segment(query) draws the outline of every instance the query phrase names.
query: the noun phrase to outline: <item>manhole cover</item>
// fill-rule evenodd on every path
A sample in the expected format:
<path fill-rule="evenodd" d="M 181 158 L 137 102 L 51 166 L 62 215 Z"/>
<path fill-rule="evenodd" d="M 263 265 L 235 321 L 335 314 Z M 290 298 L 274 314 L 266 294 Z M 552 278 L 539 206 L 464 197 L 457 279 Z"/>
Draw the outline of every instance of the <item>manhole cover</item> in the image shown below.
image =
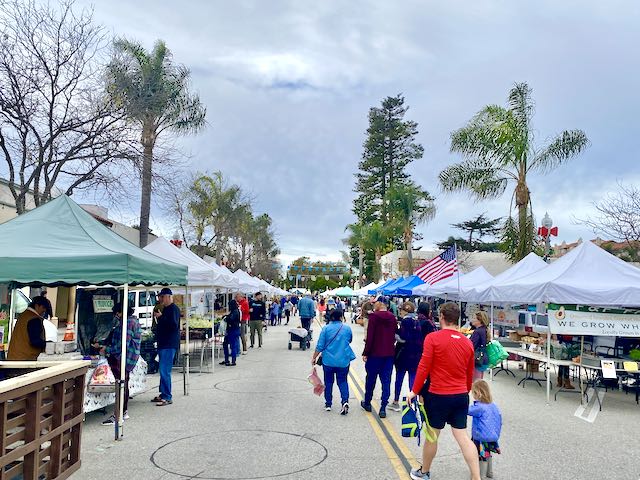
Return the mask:
<path fill-rule="evenodd" d="M 262 393 L 266 394 L 273 393 L 294 393 L 309 390 L 310 386 L 305 379 L 278 377 L 276 378 L 259 378 L 237 379 L 225 380 L 214 385 L 214 388 L 223 391 L 233 393 Z"/>
<path fill-rule="evenodd" d="M 213 433 L 182 438 L 169 443 L 156 450 L 151 457 L 152 463 L 158 468 L 168 473 L 189 478 L 220 480 L 246 480 L 279 477 L 299 473 L 310 469 L 322 463 L 328 456 L 327 449 L 320 443 L 303 435 L 274 431 L 239 430 Z"/>

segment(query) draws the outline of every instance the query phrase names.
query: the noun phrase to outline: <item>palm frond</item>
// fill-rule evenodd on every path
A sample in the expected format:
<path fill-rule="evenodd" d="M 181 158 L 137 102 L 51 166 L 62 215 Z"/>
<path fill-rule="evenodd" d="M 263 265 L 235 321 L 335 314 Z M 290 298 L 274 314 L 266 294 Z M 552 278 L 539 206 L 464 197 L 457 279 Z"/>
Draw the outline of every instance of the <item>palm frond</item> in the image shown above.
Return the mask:
<path fill-rule="evenodd" d="M 529 125 L 535 109 L 535 105 L 532 98 L 532 90 L 526 82 L 516 83 L 510 91 L 508 99 L 509 109 L 513 114 L 516 121 L 522 130 L 528 131 L 530 129 Z"/>
<path fill-rule="evenodd" d="M 508 178 L 499 169 L 494 167 L 490 162 L 480 159 L 469 160 L 449 166 L 439 174 L 439 179 L 443 190 L 451 192 L 456 191 L 468 190 L 476 200 L 481 200 L 499 197 L 505 190 L 508 183 Z"/>
<path fill-rule="evenodd" d="M 589 141 L 585 133 L 581 130 L 567 130 L 558 135 L 553 141 L 535 156 L 530 166 L 530 170 L 535 170 L 547 172 L 552 170 L 566 161 L 584 151 L 589 145 Z"/>

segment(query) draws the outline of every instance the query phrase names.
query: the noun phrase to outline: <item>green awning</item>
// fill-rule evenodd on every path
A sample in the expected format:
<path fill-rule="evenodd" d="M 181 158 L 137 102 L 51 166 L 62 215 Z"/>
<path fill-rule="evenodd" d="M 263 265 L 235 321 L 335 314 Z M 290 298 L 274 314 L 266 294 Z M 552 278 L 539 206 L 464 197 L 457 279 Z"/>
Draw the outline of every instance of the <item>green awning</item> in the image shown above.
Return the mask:
<path fill-rule="evenodd" d="M 115 285 L 186 285 L 187 268 L 164 260 L 135 246 L 96 220 L 67 196 L 63 195 L 42 206 L 0 225 L 0 283 L 10 283 L 27 286 Z"/>

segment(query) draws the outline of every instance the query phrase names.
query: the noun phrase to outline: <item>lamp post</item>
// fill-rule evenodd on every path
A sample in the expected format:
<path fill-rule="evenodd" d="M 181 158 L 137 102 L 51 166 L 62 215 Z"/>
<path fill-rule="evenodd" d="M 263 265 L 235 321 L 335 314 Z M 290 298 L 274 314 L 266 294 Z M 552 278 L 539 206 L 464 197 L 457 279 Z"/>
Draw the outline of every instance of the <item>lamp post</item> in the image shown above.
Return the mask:
<path fill-rule="evenodd" d="M 540 230 L 540 232 L 545 239 L 545 253 L 544 260 L 549 264 L 550 248 L 550 235 L 557 235 L 557 228 L 552 228 L 554 223 L 546 211 L 542 221 L 542 227 Z"/>

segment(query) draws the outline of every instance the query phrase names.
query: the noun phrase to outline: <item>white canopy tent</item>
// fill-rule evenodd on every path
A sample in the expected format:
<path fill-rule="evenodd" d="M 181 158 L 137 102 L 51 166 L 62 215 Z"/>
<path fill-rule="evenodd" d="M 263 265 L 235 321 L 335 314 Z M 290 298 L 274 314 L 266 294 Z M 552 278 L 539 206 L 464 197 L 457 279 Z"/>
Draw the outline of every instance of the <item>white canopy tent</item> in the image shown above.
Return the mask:
<path fill-rule="evenodd" d="M 237 291 L 239 287 L 239 281 L 232 275 L 227 274 L 221 267 L 214 262 L 212 263 L 208 263 L 185 246 L 183 245 L 180 250 L 184 255 L 189 257 L 194 261 L 213 270 L 217 276 L 217 280 L 216 287 L 230 291 Z"/>
<path fill-rule="evenodd" d="M 431 285 L 426 284 L 417 286 L 412 290 L 413 295 L 424 296 L 446 296 L 450 298 L 458 299 L 458 291 L 462 292 L 464 288 L 470 288 L 488 282 L 494 277 L 488 273 L 484 267 L 481 266 L 466 274 L 455 275 L 448 280 Z"/>
<path fill-rule="evenodd" d="M 536 304 L 541 303 L 574 304 L 597 306 L 611 306 L 634 307 L 640 306 L 640 269 L 616 257 L 590 242 L 585 242 L 580 245 L 553 263 L 531 274 L 509 282 L 491 286 L 485 296 L 486 301 L 497 303 L 507 302 Z"/>
<path fill-rule="evenodd" d="M 187 283 L 191 287 L 222 287 L 220 280 L 214 269 L 207 265 L 203 265 L 184 253 L 182 249 L 178 248 L 172 244 L 165 238 L 159 237 L 147 245 L 144 250 L 149 252 L 161 258 L 188 267 Z"/>
<path fill-rule="evenodd" d="M 368 291 L 370 290 L 374 290 L 379 286 L 383 284 L 381 283 L 371 282 L 371 283 L 359 289 L 354 291 L 354 294 L 358 296 L 368 296 Z"/>
<path fill-rule="evenodd" d="M 461 298 L 463 301 L 480 303 L 491 303 L 488 296 L 492 286 L 496 286 L 505 285 L 537 272 L 547 267 L 549 265 L 537 255 L 531 252 L 523 259 L 505 271 L 497 275 L 490 281 L 469 287 L 461 288 Z"/>

